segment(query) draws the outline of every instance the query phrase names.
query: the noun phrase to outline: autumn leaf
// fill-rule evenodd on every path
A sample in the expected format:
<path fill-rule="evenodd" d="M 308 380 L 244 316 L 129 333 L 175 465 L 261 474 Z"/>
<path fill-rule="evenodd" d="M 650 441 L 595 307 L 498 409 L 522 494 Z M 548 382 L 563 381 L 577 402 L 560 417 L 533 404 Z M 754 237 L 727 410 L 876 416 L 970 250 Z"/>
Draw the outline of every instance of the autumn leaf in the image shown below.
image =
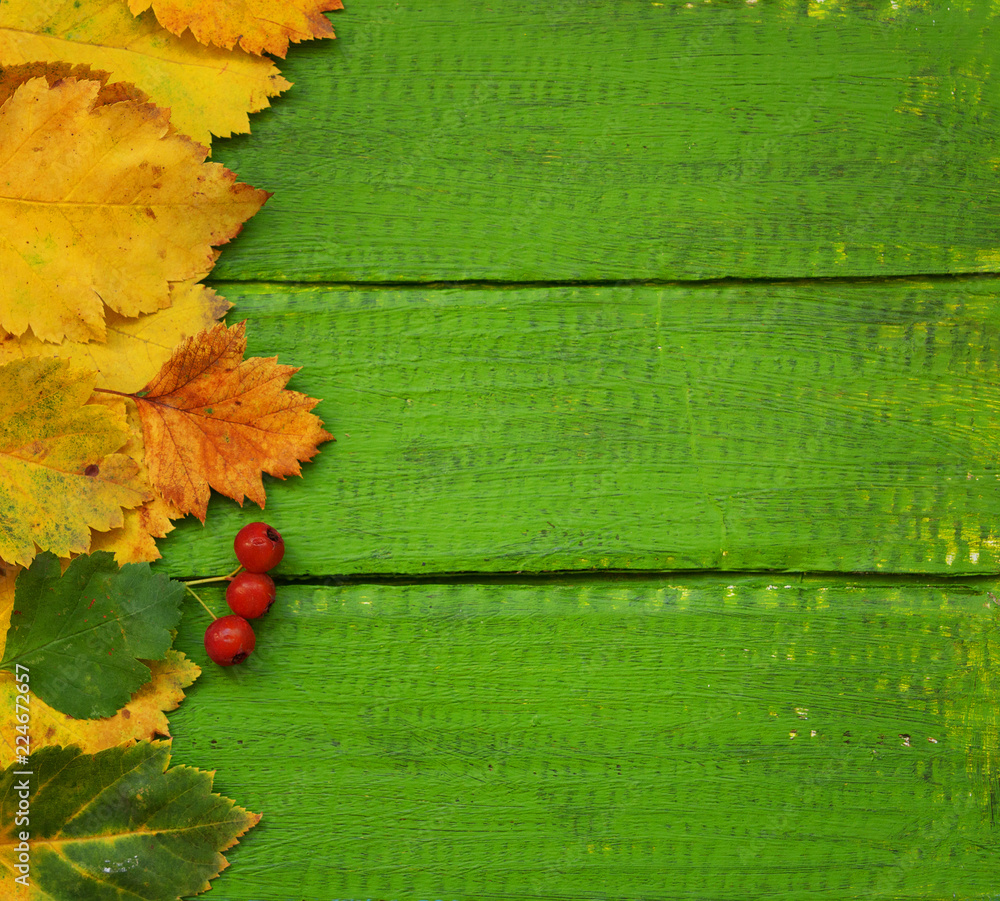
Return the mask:
<path fill-rule="evenodd" d="M 133 320 L 109 313 L 107 343 L 65 343 L 58 345 L 40 341 L 29 334 L 17 338 L 0 332 L 0 363 L 39 356 L 61 359 L 88 367 L 96 372 L 95 387 L 124 392 L 136 392 L 150 381 L 170 356 L 173 349 L 181 340 L 209 327 L 228 310 L 230 304 L 204 285 L 187 282 L 172 286 L 172 305 L 168 308 Z M 173 529 L 172 520 L 184 516 L 157 496 L 142 504 L 122 511 L 122 525 L 110 529 L 92 530 L 90 549 L 111 551 L 119 564 L 156 560 L 160 557 L 155 539 L 163 537 Z M 149 486 L 148 474 L 145 467 L 141 423 L 133 406 L 127 418 L 128 439 L 119 449 L 119 453 L 131 458 L 138 466 L 134 484 Z M 118 409 L 123 402 L 117 395 L 98 393 L 90 399 Z"/>
<path fill-rule="evenodd" d="M 185 515 L 158 496 L 140 506 L 123 512 L 123 523 L 120 527 L 103 532 L 93 531 L 91 547 L 92 551 L 104 550 L 113 553 L 118 564 L 151 561 L 161 558 L 155 539 L 163 537 L 174 529 L 172 521 Z M 126 415 L 130 438 L 121 451 L 136 459 L 140 467 L 139 478 L 149 485 L 149 474 L 145 464 L 141 422 L 138 412 L 133 405 Z M 96 393 L 94 399 L 103 398 L 112 403 L 121 399 L 116 395 Z"/>
<path fill-rule="evenodd" d="M 124 521 L 121 527 L 104 532 L 94 532 L 92 538 L 92 552 L 102 550 L 113 554 L 119 565 L 132 562 L 150 562 L 161 558 L 155 539 L 164 537 L 175 528 L 172 520 L 181 518 L 182 514 L 160 499 L 156 498 L 134 509 L 124 511 Z"/>
<path fill-rule="evenodd" d="M 0 774 L 0 869 L 11 884 L 17 875 L 19 833 L 25 826 L 16 824 L 20 788 L 27 779 L 30 802 L 30 897 L 42 899 L 132 899 L 136 901 L 162 901 L 190 896 L 210 888 L 210 881 L 228 865 L 222 853 L 237 843 L 237 839 L 260 820 L 260 815 L 251 813 L 212 791 L 213 774 L 185 766 L 169 767 L 169 746 L 161 742 L 143 742 L 127 748 L 115 747 L 90 756 L 77 748 L 49 747 L 31 755 L 30 777 L 15 773 L 25 767 L 16 763 Z"/>
<path fill-rule="evenodd" d="M 106 317 L 106 342 L 65 342 L 58 344 L 40 341 L 29 332 L 19 337 L 0 331 L 0 365 L 12 360 L 33 357 L 61 359 L 96 372 L 95 386 L 130 393 L 139 390 L 150 381 L 169 358 L 175 346 L 182 340 L 210 327 L 228 311 L 230 304 L 211 289 L 199 283 L 189 281 L 170 285 L 170 306 L 147 315 L 130 318 L 108 311 Z"/>
<path fill-rule="evenodd" d="M 0 109 L 0 269 L 6 276 L 0 284 L 0 327 L 18 336 L 29 328 L 42 340 L 60 341 L 65 337 L 79 341 L 105 338 L 104 305 L 125 316 L 137 316 L 169 305 L 170 283 L 203 276 L 213 266 L 218 252 L 213 248 L 230 240 L 267 199 L 267 193 L 236 182 L 235 175 L 218 164 L 205 163 L 206 149 L 170 131 L 168 111 L 128 101 L 95 107 L 101 83 L 68 78 L 50 87 L 43 77 L 23 83 Z"/>
<path fill-rule="evenodd" d="M 123 415 L 104 405 L 88 403 L 94 384 L 93 374 L 73 369 L 59 360 L 27 359 L 0 366 L 0 559 L 14 564 L 27 564 L 34 556 L 36 547 L 64 556 L 89 550 L 91 528 L 106 530 L 123 524 L 122 508 L 136 507 L 148 498 L 148 489 L 135 480 L 140 468 L 133 459 L 117 452 L 129 436 Z"/>
<path fill-rule="evenodd" d="M 184 593 L 184 584 L 151 572 L 147 563 L 118 566 L 110 553 L 98 552 L 73 559 L 63 574 L 58 558 L 48 553 L 41 554 L 17 577 L 13 612 L 0 669 L 13 673 L 17 667 L 31 667 L 31 691 L 52 707 L 75 718 L 110 717 L 127 704 L 133 693 L 152 678 L 149 667 L 142 661 L 162 659 L 173 642 L 172 631 L 181 619 L 180 600 Z"/>
<path fill-rule="evenodd" d="M 152 7 L 158 21 L 177 36 L 189 29 L 199 42 L 231 48 L 237 44 L 252 54 L 270 53 L 285 58 L 289 43 L 318 38 L 334 37 L 334 30 L 322 12 L 343 9 L 342 0 L 217 0 L 207 3 L 202 0 L 129 0 L 129 7 L 136 16 Z"/>
<path fill-rule="evenodd" d="M 160 737 L 169 738 L 170 734 L 166 713 L 176 709 L 184 698 L 184 689 L 191 685 L 201 672 L 200 668 L 181 652 L 169 649 L 164 659 L 148 662 L 153 678 L 141 687 L 124 707 L 113 716 L 95 719 L 77 719 L 57 711 L 32 694 L 27 704 L 30 711 L 30 747 L 33 753 L 44 747 L 56 745 L 75 745 L 90 753 L 123 744 Z M 0 769 L 13 762 L 18 749 L 16 739 L 18 725 L 12 716 L 0 720 Z M 0 673 L 0 709 L 15 711 L 16 681 L 12 675 Z"/>
<path fill-rule="evenodd" d="M 0 66 L 9 66 L 41 60 L 61 60 L 110 72 L 113 79 L 135 85 L 159 106 L 170 109 L 174 128 L 207 146 L 215 135 L 221 137 L 250 131 L 248 114 L 269 107 L 269 99 L 290 87 L 269 58 L 201 45 L 189 34 L 178 38 L 164 30 L 151 14 L 133 18 L 123 0 L 3 0 L 0 4 Z"/>
<path fill-rule="evenodd" d="M 142 423 L 147 466 L 154 489 L 169 503 L 184 513 L 192 512 L 204 523 L 211 487 L 242 504 L 245 497 L 264 507 L 265 497 L 261 472 L 281 478 L 301 473 L 300 461 L 310 460 L 317 452 L 317 444 L 332 438 L 311 411 L 318 401 L 284 387 L 297 368 L 278 365 L 275 358 L 243 358 L 246 346 L 244 322 L 230 328 L 221 324 L 182 343 L 145 391 L 134 397 Z"/>
<path fill-rule="evenodd" d="M 110 73 L 94 69 L 84 64 L 75 65 L 65 62 L 46 62 L 34 61 L 16 65 L 0 66 L 0 107 L 8 100 L 21 85 L 34 78 L 43 77 L 51 87 L 65 78 L 98 81 L 102 85 L 95 101 L 95 106 L 130 100 L 140 103 L 148 103 L 150 98 L 134 85 L 120 82 L 109 83 Z"/>
<path fill-rule="evenodd" d="M 52 745 L 77 745 L 87 752 L 94 752 L 120 744 L 171 736 L 166 713 L 176 709 L 184 698 L 184 689 L 191 685 L 200 674 L 201 669 L 181 652 L 170 649 L 162 660 L 146 661 L 152 673 L 152 679 L 140 687 L 126 706 L 113 716 L 99 719 L 76 719 L 54 710 L 32 693 L 26 703 L 30 710 L 30 747 L 35 750 Z M 0 578 L 0 658 L 4 653 L 7 632 L 14 606 L 15 580 L 20 568 L 10 566 Z M 17 750 L 18 723 L 13 716 L 0 719 L 0 770 L 14 761 Z M 12 674 L 0 672 L 0 709 L 14 712 L 17 681 Z"/>

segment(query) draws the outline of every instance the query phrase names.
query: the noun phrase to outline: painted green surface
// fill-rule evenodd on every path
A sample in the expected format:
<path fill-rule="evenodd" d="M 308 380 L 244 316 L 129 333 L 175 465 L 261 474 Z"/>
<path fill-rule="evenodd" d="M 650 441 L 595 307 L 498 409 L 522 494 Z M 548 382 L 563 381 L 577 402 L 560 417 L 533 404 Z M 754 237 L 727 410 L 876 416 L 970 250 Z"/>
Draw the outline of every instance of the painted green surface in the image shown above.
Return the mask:
<path fill-rule="evenodd" d="M 958 279 L 679 286 L 478 289 L 339 289 L 219 286 L 237 306 L 232 318 L 249 317 L 250 353 L 304 366 L 291 385 L 324 400 L 317 410 L 337 437 L 305 471 L 305 481 L 269 482 L 266 518 L 291 536 L 283 571 L 290 575 L 577 570 L 771 569 L 805 571 L 997 572 L 1000 567 L 1000 426 L 999 279 L 978 277 Z M 231 535 L 260 510 L 216 499 L 209 513 L 210 530 L 191 520 L 161 546 L 172 576 L 231 569 Z"/>
<path fill-rule="evenodd" d="M 678 579 L 475 584 L 279 586 L 279 600 L 260 629 L 259 648 L 241 669 L 209 668 L 172 719 L 174 762 L 218 768 L 215 788 L 264 813 L 263 822 L 230 854 L 232 865 L 211 893 L 217 901 L 312 899 L 398 899 L 995 898 L 998 887 L 998 668 L 1000 612 L 988 592 L 999 584 L 928 584 L 915 580 L 688 576 Z M 197 658 L 206 615 L 192 601 L 178 643 Z"/>
<path fill-rule="evenodd" d="M 242 669 L 208 667 L 172 720 L 175 762 L 217 769 L 216 789 L 264 815 L 212 889 L 219 901 L 616 899 L 998 898 L 1000 790 L 997 583 L 969 576 L 1000 573 L 999 279 L 921 277 L 1000 269 L 996 174 L 1000 152 L 998 3 L 808 0 L 750 3 L 605 0 L 487 4 L 456 0 L 359 0 L 335 18 L 337 42 L 296 48 L 282 68 L 296 88 L 253 122 L 254 135 L 216 144 L 215 158 L 276 195 L 219 260 L 217 286 L 249 320 L 250 353 L 305 367 L 291 387 L 325 399 L 317 410 L 337 437 L 297 481 L 269 482 L 266 512 L 213 500 L 206 528 L 187 520 L 162 544 L 164 572 L 201 577 L 231 570 L 234 531 L 255 517 L 275 522 L 288 540 L 278 603 L 258 629 L 258 649 Z M 191 603 L 177 644 L 201 662 L 206 615 Z M 769 568 L 827 575 L 711 573 Z M 913 576 L 835 574 L 879 569 Z M 456 571 L 462 580 L 413 578 Z"/>
<path fill-rule="evenodd" d="M 360 0 L 335 17 L 337 42 L 296 48 L 281 68 L 296 86 L 273 110 L 254 118 L 252 135 L 217 144 L 215 157 L 275 196 L 216 270 L 218 278 L 365 281 L 487 279 L 500 281 L 878 275 L 996 270 L 1000 256 L 996 173 L 1000 151 L 1000 37 L 993 0 L 849 3 L 826 0 L 748 3 L 629 0 L 537 0 L 490 4 L 465 0 Z"/>

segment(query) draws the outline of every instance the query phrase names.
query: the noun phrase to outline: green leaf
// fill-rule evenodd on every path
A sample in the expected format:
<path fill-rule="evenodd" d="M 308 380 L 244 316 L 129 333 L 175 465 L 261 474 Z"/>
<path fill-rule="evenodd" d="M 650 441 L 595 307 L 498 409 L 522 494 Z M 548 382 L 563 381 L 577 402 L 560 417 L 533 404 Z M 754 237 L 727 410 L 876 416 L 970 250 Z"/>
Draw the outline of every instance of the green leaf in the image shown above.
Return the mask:
<path fill-rule="evenodd" d="M 59 560 L 50 553 L 39 554 L 28 569 L 21 572 L 16 580 L 14 609 L 1 668 L 14 672 L 16 664 L 29 667 L 31 691 L 52 707 L 75 718 L 95 718 L 113 715 L 128 702 L 135 691 L 152 677 L 149 667 L 140 661 L 162 659 L 173 642 L 172 630 L 179 623 L 183 584 L 151 572 L 148 563 L 128 564 L 119 568 L 110 552 L 99 552 L 75 558 L 62 576 Z"/>
<path fill-rule="evenodd" d="M 202 892 L 228 863 L 221 854 L 261 818 L 235 805 L 231 800 L 212 793 L 212 774 L 184 766 L 169 768 L 168 743 L 143 742 L 131 747 L 115 747 L 89 756 L 77 748 L 47 747 L 31 755 L 30 765 L 14 764 L 0 775 L 0 869 L 15 874 L 21 830 L 30 833 L 30 881 L 35 897 L 97 901 L 164 901 Z M 26 791 L 30 802 L 30 824 L 16 823 L 19 794 Z M 30 776 L 15 775 L 14 770 L 31 772 Z"/>

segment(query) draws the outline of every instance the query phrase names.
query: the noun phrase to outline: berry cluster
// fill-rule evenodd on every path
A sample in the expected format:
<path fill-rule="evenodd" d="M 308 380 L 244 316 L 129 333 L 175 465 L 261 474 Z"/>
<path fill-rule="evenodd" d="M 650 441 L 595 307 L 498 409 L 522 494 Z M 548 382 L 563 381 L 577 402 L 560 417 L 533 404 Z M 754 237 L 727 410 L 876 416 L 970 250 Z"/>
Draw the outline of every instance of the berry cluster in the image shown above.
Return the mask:
<path fill-rule="evenodd" d="M 214 619 L 205 632 L 204 642 L 207 655 L 219 665 L 228 666 L 239 663 L 246 659 L 255 648 L 255 634 L 248 620 L 264 615 L 274 602 L 276 596 L 275 585 L 267 571 L 278 565 L 284 554 L 284 543 L 280 533 L 266 523 L 256 522 L 243 527 L 235 537 L 234 548 L 242 569 L 233 574 L 226 592 L 226 600 L 233 614 Z"/>

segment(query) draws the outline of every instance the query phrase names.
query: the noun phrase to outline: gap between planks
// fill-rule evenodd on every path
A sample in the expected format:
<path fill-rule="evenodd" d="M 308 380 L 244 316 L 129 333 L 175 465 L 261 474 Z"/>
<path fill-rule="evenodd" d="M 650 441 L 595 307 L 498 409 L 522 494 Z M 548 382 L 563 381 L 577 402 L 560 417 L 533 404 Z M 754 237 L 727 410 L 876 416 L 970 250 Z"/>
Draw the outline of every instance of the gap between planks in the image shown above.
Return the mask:
<path fill-rule="evenodd" d="M 872 586 L 915 585 L 976 592 L 995 583 L 1000 571 L 950 576 L 910 573 L 814 571 L 685 569 L 681 570 L 561 570 L 541 572 L 512 571 L 496 572 L 377 573 L 311 575 L 299 577 L 284 577 L 280 574 L 270 573 L 277 585 L 311 586 L 318 587 L 380 585 L 402 586 L 419 585 L 499 585 L 531 587 L 558 584 L 580 584 L 609 582 L 632 583 L 652 581 L 679 582 L 741 580 L 749 578 L 768 578 L 775 582 L 803 584 L 816 581 L 843 586 L 864 584 Z M 204 576 L 195 572 L 181 575 L 171 574 L 172 579 L 186 581 Z"/>
<path fill-rule="evenodd" d="M 552 280 L 532 281 L 466 280 L 333 281 L 237 279 L 206 279 L 205 284 L 222 292 L 228 284 L 243 289 L 249 286 L 271 290 L 289 291 L 322 289 L 339 290 L 399 289 L 404 290 L 504 289 L 515 290 L 539 288 L 601 288 L 622 287 L 647 288 L 694 287 L 722 287 L 811 284 L 818 283 L 833 285 L 878 284 L 902 283 L 917 278 L 939 283 L 957 283 L 969 281 L 988 281 L 1000 276 L 999 271 L 959 274 L 931 272 L 915 272 L 903 275 L 879 276 L 762 277 L 758 278 L 734 277 L 683 280 L 671 279 Z"/>

